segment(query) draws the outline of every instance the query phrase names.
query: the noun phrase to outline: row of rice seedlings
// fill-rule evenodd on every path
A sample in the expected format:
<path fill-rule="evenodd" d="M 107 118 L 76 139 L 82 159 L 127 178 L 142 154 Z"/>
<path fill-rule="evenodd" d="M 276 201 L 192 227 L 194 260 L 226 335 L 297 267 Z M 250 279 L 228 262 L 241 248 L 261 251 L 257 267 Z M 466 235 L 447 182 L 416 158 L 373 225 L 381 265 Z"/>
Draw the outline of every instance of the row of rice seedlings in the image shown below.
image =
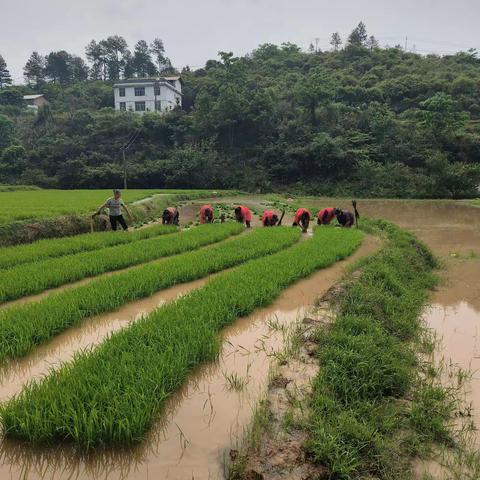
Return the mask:
<path fill-rule="evenodd" d="M 290 245 L 299 239 L 300 233 L 295 229 L 280 228 L 278 229 L 256 229 L 248 234 L 191 252 L 143 265 L 109 276 L 93 280 L 87 284 L 51 294 L 40 301 L 27 303 L 0 310 L 0 361 L 24 355 L 37 345 L 49 339 L 85 318 L 117 309 L 122 305 L 138 299 L 148 297 L 159 290 L 181 283 L 194 280 L 239 264 L 250 259 L 275 252 Z"/>
<path fill-rule="evenodd" d="M 238 317 L 246 315 L 258 307 L 271 303 L 288 285 L 320 268 L 328 266 L 352 253 L 361 243 L 362 233 L 355 229 L 317 229 L 313 238 L 269 256 L 254 260 L 210 280 L 207 285 L 159 309 L 125 329 L 112 335 L 99 348 L 77 355 L 74 360 L 53 372 L 42 381 L 29 383 L 21 393 L 3 406 L 0 412 L 2 423 L 7 436 L 19 437 L 35 442 L 72 441 L 86 449 L 99 445 L 123 445 L 141 441 L 157 416 L 164 402 L 184 381 L 189 372 L 199 363 L 214 360 L 218 355 L 221 344 L 218 332 Z M 283 229 L 268 229 L 274 236 Z"/>
<path fill-rule="evenodd" d="M 22 265 L 3 271 L 0 277 L 0 302 L 6 301 L 41 292 L 45 290 L 89 277 L 143 263 L 163 257 L 195 249 L 208 244 L 223 240 L 233 234 L 238 234 L 243 230 L 241 225 L 234 223 L 226 223 L 214 225 L 203 225 L 197 228 L 170 235 L 151 238 L 124 245 L 118 245 L 91 252 L 84 252 Z"/>
<path fill-rule="evenodd" d="M 177 227 L 157 224 L 150 227 L 136 230 L 127 234 L 120 232 L 100 232 L 83 234 L 64 238 L 39 240 L 36 243 L 0 248 L 0 269 L 5 269 L 18 265 L 40 260 L 74 254 L 81 252 L 95 250 L 116 245 L 126 244 L 139 240 L 155 237 L 161 235 L 173 233 L 177 232 Z"/>

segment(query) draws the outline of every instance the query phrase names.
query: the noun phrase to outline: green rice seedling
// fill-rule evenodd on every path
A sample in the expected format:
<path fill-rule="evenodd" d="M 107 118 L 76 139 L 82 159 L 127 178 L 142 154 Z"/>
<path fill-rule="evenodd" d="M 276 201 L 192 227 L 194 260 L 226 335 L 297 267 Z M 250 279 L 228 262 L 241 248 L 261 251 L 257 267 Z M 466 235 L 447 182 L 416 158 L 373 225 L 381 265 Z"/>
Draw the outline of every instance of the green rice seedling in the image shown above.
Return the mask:
<path fill-rule="evenodd" d="M 158 291 L 176 284 L 194 280 L 239 264 L 248 260 L 275 252 L 290 245 L 299 239 L 300 233 L 288 228 L 275 229 L 256 229 L 246 235 L 197 250 L 140 266 L 106 277 L 92 280 L 88 284 L 51 294 L 42 300 L 0 310 L 0 360 L 17 357 L 26 353 L 36 346 L 87 317 L 114 310 L 128 302 L 149 296 Z M 216 231 L 236 233 L 242 227 L 234 224 L 224 227 L 206 226 Z"/>
<path fill-rule="evenodd" d="M 178 227 L 162 225 L 153 225 L 153 226 L 141 229 L 125 234 L 122 232 L 100 232 L 83 234 L 65 238 L 40 240 L 34 243 L 8 247 L 0 248 L 0 269 L 5 269 L 18 265 L 55 257 L 74 254 L 85 251 L 96 250 L 111 246 L 125 244 L 144 239 L 155 237 L 161 235 L 175 233 Z"/>
<path fill-rule="evenodd" d="M 36 293 L 85 278 L 143 263 L 163 257 L 196 249 L 202 246 L 222 240 L 233 234 L 239 234 L 242 230 L 241 226 L 233 223 L 203 226 L 171 235 L 156 237 L 137 241 L 129 244 L 113 246 L 96 251 L 84 252 L 17 266 L 4 271 L 0 277 L 0 303 Z"/>
<path fill-rule="evenodd" d="M 320 268 L 324 268 L 351 254 L 361 244 L 362 234 L 359 230 L 318 229 L 312 238 L 269 256 L 251 261 L 231 271 L 225 272 L 210 280 L 207 285 L 159 309 L 125 329 L 112 335 L 98 348 L 78 355 L 73 360 L 52 373 L 41 382 L 32 382 L 1 408 L 1 420 L 7 436 L 21 437 L 34 442 L 50 442 L 70 440 L 86 449 L 99 445 L 122 445 L 140 441 L 152 424 L 168 396 L 182 384 L 189 373 L 199 363 L 216 359 L 220 350 L 219 331 L 238 317 L 249 314 L 256 308 L 271 303 L 283 289 Z M 281 229 L 269 229 L 275 237 Z"/>

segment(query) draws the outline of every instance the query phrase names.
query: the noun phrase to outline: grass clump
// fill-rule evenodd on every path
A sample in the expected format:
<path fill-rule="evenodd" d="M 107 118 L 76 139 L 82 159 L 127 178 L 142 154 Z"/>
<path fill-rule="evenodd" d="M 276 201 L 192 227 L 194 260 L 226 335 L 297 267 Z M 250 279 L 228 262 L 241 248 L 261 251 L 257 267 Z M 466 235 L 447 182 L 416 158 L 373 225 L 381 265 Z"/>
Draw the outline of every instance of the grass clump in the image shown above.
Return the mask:
<path fill-rule="evenodd" d="M 272 255 L 252 261 L 212 279 L 207 285 L 161 308 L 125 329 L 114 334 L 97 349 L 78 355 L 74 360 L 51 374 L 41 382 L 32 382 L 1 408 L 1 419 L 6 435 L 24 438 L 34 442 L 50 442 L 70 440 L 86 449 L 99 445 L 128 444 L 141 440 L 158 414 L 166 398 L 181 385 L 190 371 L 199 363 L 215 359 L 220 349 L 219 331 L 240 316 L 246 315 L 258 307 L 269 304 L 286 287 L 296 281 L 351 254 L 361 244 L 362 234 L 359 230 L 317 229 L 313 238 Z M 275 237 L 281 229 L 269 229 Z"/>
<path fill-rule="evenodd" d="M 35 243 L 15 246 L 7 247 L 0 249 L 0 269 L 5 269 L 18 265 L 51 258 L 74 254 L 85 251 L 96 250 L 111 246 L 125 244 L 140 240 L 176 232 L 177 228 L 172 226 L 160 225 L 154 225 L 150 227 L 137 230 L 124 235 L 123 232 L 99 232 L 83 234 L 71 237 L 56 239 L 40 240 Z"/>
<path fill-rule="evenodd" d="M 282 228 L 273 230 L 269 229 L 256 229 L 248 234 L 197 250 L 141 266 L 110 276 L 93 280 L 87 284 L 52 294 L 39 301 L 11 307 L 0 311 L 0 361 L 24 355 L 37 345 L 47 340 L 87 317 L 114 310 L 131 301 L 147 297 L 160 290 L 176 284 L 194 280 L 236 265 L 251 259 L 275 252 L 290 245 L 298 240 L 300 233 L 292 229 Z M 236 233 L 241 226 L 226 223 L 224 228 L 219 225 L 205 226 L 206 230 L 211 230 L 223 233 Z"/>
<path fill-rule="evenodd" d="M 380 252 L 361 262 L 358 276 L 354 275 L 346 282 L 344 291 L 334 301 L 338 311 L 338 318 L 332 328 L 318 333 L 320 370 L 315 380 L 311 405 L 310 437 L 307 447 L 314 460 L 328 468 L 331 478 L 340 479 L 374 478 L 385 479 L 409 478 L 410 456 L 418 451 L 418 446 L 426 441 L 449 442 L 449 435 L 444 423 L 452 412 L 452 406 L 445 402 L 445 391 L 440 388 L 429 387 L 426 380 L 419 377 L 420 368 L 415 354 L 421 326 L 420 315 L 430 288 L 435 285 L 435 260 L 429 251 L 410 234 L 386 222 L 369 220 L 366 224 L 367 229 L 383 236 L 386 242 Z"/>
<path fill-rule="evenodd" d="M 241 225 L 229 223 L 214 225 L 203 225 L 197 228 L 170 235 L 150 238 L 123 245 L 118 245 L 101 249 L 96 251 L 84 252 L 17 266 L 4 271 L 0 277 L 0 303 L 36 293 L 89 277 L 143 263 L 163 257 L 197 249 L 202 246 L 222 240 L 233 234 L 239 234 L 242 230 Z"/>

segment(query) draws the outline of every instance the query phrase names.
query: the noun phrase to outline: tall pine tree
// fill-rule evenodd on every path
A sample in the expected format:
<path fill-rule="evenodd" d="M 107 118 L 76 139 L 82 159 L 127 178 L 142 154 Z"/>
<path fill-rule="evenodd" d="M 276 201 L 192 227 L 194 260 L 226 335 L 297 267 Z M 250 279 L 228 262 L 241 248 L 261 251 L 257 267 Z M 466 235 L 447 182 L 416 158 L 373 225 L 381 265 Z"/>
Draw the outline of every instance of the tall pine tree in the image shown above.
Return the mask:
<path fill-rule="evenodd" d="M 38 53 L 39 52 L 34 51 L 31 55 L 24 67 L 24 71 L 23 69 L 25 79 L 30 86 L 33 86 L 38 89 L 45 83 L 45 79 L 46 75 L 45 70 L 46 63 L 45 58 Z"/>
<path fill-rule="evenodd" d="M 7 65 L 3 57 L 0 54 L 0 88 L 4 88 L 4 87 L 12 84 L 12 79 L 9 70 L 7 69 Z"/>

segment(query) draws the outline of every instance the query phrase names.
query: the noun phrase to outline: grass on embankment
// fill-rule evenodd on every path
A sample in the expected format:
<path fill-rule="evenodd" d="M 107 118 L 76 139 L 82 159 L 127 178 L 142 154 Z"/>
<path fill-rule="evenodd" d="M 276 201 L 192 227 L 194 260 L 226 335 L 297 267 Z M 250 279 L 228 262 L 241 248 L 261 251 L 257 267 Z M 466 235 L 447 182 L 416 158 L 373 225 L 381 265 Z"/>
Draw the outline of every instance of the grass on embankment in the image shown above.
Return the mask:
<path fill-rule="evenodd" d="M 432 442 L 449 443 L 451 439 L 446 423 L 453 409 L 449 392 L 432 379 L 434 368 L 420 364 L 416 354 L 426 346 L 419 341 L 422 332 L 421 313 L 431 288 L 436 284 L 436 277 L 433 272 L 437 264 L 430 252 L 410 234 L 386 222 L 367 222 L 367 228 L 384 235 L 386 243 L 380 252 L 359 263 L 359 276 L 347 280 L 345 290 L 334 302 L 338 310 L 338 317 L 332 328 L 318 331 L 320 371 L 314 382 L 310 420 L 306 427 L 310 434 L 307 448 L 314 460 L 328 468 L 331 478 L 340 479 L 378 478 L 383 479 L 397 479 L 410 478 L 411 457 L 426 450 Z"/>
<path fill-rule="evenodd" d="M 37 345 L 75 324 L 88 317 L 114 310 L 129 302 L 147 297 L 160 290 L 176 284 L 194 280 L 239 264 L 250 259 L 273 253 L 292 244 L 298 240 L 300 231 L 292 229 L 281 228 L 276 230 L 266 229 L 257 229 L 239 237 L 194 251 L 144 265 L 110 276 L 93 280 L 87 284 L 52 294 L 39 301 L 11 307 L 0 311 L 0 361 L 24 355 Z M 207 225 L 203 228 L 228 233 L 238 233 L 244 226 L 236 224 Z"/>
<path fill-rule="evenodd" d="M 0 248 L 0 269 L 5 269 L 18 265 L 46 259 L 70 255 L 86 251 L 97 250 L 111 246 L 125 244 L 140 240 L 177 232 L 177 227 L 157 224 L 149 227 L 136 230 L 127 234 L 122 232 L 99 232 L 83 234 L 76 236 L 57 239 L 47 239 L 38 241 L 34 243 L 8 247 Z"/>
<path fill-rule="evenodd" d="M 70 209 L 71 214 L 62 214 L 63 210 L 57 210 L 44 203 L 46 198 L 38 198 L 36 204 L 40 203 L 45 211 L 32 210 L 27 200 L 23 197 L 16 200 L 15 205 L 23 211 L 28 211 L 27 219 L 22 220 L 11 218 L 4 224 L 0 218 L 0 246 L 7 246 L 28 243 L 41 239 L 76 235 L 90 231 L 91 219 L 91 214 L 111 195 L 111 191 L 107 190 L 95 200 L 91 190 L 83 190 L 82 195 L 82 200 L 79 207 L 78 199 L 71 193 L 79 191 L 56 191 L 59 196 L 56 200 L 61 202 L 61 207 Z M 161 190 L 162 194 L 157 195 L 151 190 L 152 197 L 148 197 L 148 193 L 136 197 L 138 199 L 142 198 L 141 202 L 129 204 L 130 210 L 133 215 L 133 225 L 138 225 L 152 219 L 159 218 L 166 207 L 177 206 L 180 202 L 203 198 L 220 197 L 226 192 L 222 191 L 192 190 Z M 124 199 L 127 203 L 134 198 L 135 191 L 128 191 Z M 99 216 L 95 219 L 96 228 L 108 218 Z M 45 190 L 38 192 L 22 192 L 31 194 L 38 193 L 47 194 L 52 191 Z M 229 191 L 229 195 L 237 193 Z"/>
<path fill-rule="evenodd" d="M 74 361 L 57 370 L 40 382 L 33 382 L 25 387 L 20 395 L 12 399 L 1 408 L 1 418 L 6 435 L 44 442 L 71 440 L 84 448 L 111 444 L 124 445 L 141 440 L 151 425 L 167 397 L 182 384 L 189 372 L 199 363 L 215 359 L 222 345 L 218 332 L 238 317 L 249 313 L 258 307 L 269 304 L 288 285 L 320 268 L 326 267 L 351 254 L 361 244 L 362 236 L 359 230 L 318 229 L 312 238 L 273 255 L 252 261 L 213 279 L 205 286 L 161 308 L 127 328 L 114 334 L 97 349 L 77 356 Z M 268 229 L 272 236 L 278 235 L 278 229 Z"/>
<path fill-rule="evenodd" d="M 163 257 L 197 249 L 202 246 L 222 240 L 233 234 L 238 234 L 243 230 L 242 226 L 233 223 L 211 225 L 204 225 L 188 230 L 173 234 L 135 241 L 131 243 L 104 248 L 100 250 L 84 252 L 17 266 L 1 272 L 0 279 L 0 302 L 12 300 L 37 293 L 85 278 L 151 261 Z"/>

